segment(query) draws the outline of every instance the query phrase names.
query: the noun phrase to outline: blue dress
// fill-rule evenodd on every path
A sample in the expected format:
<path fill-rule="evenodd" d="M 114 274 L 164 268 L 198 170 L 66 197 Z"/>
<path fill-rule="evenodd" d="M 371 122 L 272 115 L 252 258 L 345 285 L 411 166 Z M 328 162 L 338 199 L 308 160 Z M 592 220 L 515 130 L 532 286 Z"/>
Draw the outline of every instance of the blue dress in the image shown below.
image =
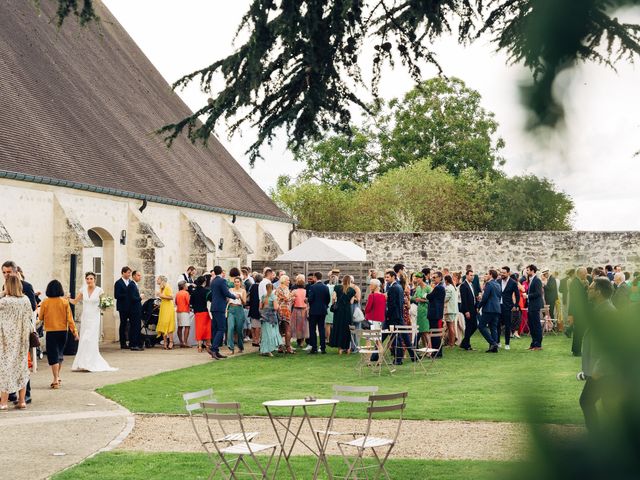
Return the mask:
<path fill-rule="evenodd" d="M 279 331 L 277 314 L 274 308 L 275 295 L 271 294 L 268 299 L 267 306 L 261 310 L 261 331 L 260 346 L 259 350 L 261 354 L 270 353 L 278 349 L 278 348 L 282 343 L 282 338 Z M 265 299 L 266 295 L 262 297 L 261 302 Z"/>

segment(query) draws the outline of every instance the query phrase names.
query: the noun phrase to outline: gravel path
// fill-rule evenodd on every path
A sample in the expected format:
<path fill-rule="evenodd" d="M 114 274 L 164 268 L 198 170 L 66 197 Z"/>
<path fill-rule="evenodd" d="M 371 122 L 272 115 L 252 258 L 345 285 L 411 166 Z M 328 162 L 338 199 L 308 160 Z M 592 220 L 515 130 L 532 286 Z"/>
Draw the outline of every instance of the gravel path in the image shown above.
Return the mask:
<path fill-rule="evenodd" d="M 521 458 L 526 449 L 527 429 L 525 424 L 482 422 L 447 421 L 422 421 L 408 420 L 403 423 L 398 445 L 392 455 L 397 458 L 421 458 L 440 459 L 511 460 Z M 155 452 L 165 451 L 178 452 L 194 452 L 203 451 L 193 431 L 188 417 L 176 415 L 136 415 L 135 429 L 120 446 L 120 450 Z M 244 417 L 246 431 L 261 431 L 258 443 L 277 443 L 271 424 L 267 417 Z M 366 426 L 366 420 L 336 419 L 332 429 L 339 431 L 362 431 Z M 546 426 L 555 435 L 575 435 L 583 430 L 580 426 Z M 375 436 L 391 436 L 395 424 L 390 421 L 379 421 L 375 423 Z M 294 450 L 294 455 L 302 455 L 311 453 L 298 443 Z M 311 419 L 316 428 L 326 424 L 326 419 Z M 339 454 L 334 442 L 330 442 L 329 455 Z M 306 428 L 302 437 L 307 442 L 314 442 Z"/>

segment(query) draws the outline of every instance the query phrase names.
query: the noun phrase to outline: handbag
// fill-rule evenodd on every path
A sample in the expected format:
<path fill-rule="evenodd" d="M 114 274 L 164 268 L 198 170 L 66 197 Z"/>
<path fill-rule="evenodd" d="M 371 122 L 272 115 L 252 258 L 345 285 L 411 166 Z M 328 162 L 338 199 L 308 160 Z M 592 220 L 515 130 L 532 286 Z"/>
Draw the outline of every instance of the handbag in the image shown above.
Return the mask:
<path fill-rule="evenodd" d="M 39 348 L 41 345 L 39 336 L 36 331 L 32 331 L 29 335 L 29 348 L 31 349 L 35 348 Z"/>
<path fill-rule="evenodd" d="M 335 302 L 330 306 L 330 310 L 333 314 L 334 313 L 337 311 L 337 302 Z"/>
<path fill-rule="evenodd" d="M 353 322 L 357 322 L 358 323 L 364 321 L 365 319 L 364 315 L 362 311 L 359 307 L 356 307 L 353 314 Z"/>

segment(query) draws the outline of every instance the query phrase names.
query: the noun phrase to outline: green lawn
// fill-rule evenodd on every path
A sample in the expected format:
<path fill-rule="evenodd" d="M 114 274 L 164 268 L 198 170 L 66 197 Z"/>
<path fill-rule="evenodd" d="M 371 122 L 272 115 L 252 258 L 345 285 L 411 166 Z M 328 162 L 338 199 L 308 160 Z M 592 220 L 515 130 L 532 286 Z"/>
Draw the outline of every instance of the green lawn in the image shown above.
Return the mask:
<path fill-rule="evenodd" d="M 100 454 L 71 469 L 53 476 L 54 480 L 103 480 L 140 479 L 149 480 L 158 479 L 162 480 L 183 478 L 194 479 L 206 479 L 211 469 L 211 465 L 205 454 L 187 453 L 156 453 L 112 452 Z M 460 479 L 481 479 L 494 480 L 510 472 L 516 464 L 491 461 L 439 461 L 398 459 L 388 461 L 387 466 L 391 478 L 395 480 L 417 480 L 427 478 L 431 480 Z M 315 464 L 315 457 L 292 457 L 292 466 L 298 478 L 311 478 Z M 346 474 L 346 469 L 340 458 L 332 457 L 330 461 L 335 475 Z M 277 478 L 291 478 L 281 466 Z"/>
<path fill-rule="evenodd" d="M 415 419 L 508 421 L 518 422 L 527 420 L 525 403 L 535 401 L 534 419 L 551 423 L 582 423 L 582 417 L 578 403 L 582 383 L 575 380 L 575 373 L 580 370 L 580 359 L 570 356 L 570 340 L 563 336 L 544 337 L 544 351 L 528 352 L 529 339 L 512 340 L 512 350 L 491 354 L 485 353 L 486 343 L 476 335 L 472 342 L 478 350 L 470 352 L 454 349 L 445 351 L 445 358 L 438 360 L 431 374 L 413 373 L 410 362 L 405 362 L 393 376 L 385 373 L 380 377 L 367 372 L 361 377 L 355 369 L 358 355 L 338 356 L 333 350 L 326 355 L 310 356 L 303 352 L 293 355 L 266 358 L 253 354 L 161 374 L 134 381 L 104 387 L 98 391 L 135 412 L 160 413 L 184 413 L 181 393 L 213 387 L 218 401 L 241 401 L 244 414 L 264 415 L 263 401 L 276 399 L 301 398 L 310 395 L 320 398 L 330 396 L 332 384 L 365 385 L 378 385 L 383 393 L 405 390 L 409 392 L 407 418 Z M 362 418 L 365 414 L 361 405 L 340 404 L 336 415 L 341 417 Z M 319 416 L 328 413 L 319 407 L 313 412 Z"/>

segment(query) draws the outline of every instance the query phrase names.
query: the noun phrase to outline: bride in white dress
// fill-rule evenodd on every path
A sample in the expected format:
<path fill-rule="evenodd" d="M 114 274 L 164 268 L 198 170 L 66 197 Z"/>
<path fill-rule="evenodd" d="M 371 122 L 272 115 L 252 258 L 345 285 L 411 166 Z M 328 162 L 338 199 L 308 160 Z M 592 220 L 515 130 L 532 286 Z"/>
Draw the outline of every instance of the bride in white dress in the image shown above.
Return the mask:
<path fill-rule="evenodd" d="M 101 322 L 100 301 L 103 290 L 95 284 L 95 274 L 88 272 L 85 276 L 86 284 L 81 290 L 75 299 L 69 301 L 75 304 L 82 302 L 83 305 L 80 323 L 80 336 L 78 349 L 72 367 L 72 371 L 86 371 L 93 372 L 114 371 L 118 368 L 112 368 L 99 353 L 100 326 Z"/>

